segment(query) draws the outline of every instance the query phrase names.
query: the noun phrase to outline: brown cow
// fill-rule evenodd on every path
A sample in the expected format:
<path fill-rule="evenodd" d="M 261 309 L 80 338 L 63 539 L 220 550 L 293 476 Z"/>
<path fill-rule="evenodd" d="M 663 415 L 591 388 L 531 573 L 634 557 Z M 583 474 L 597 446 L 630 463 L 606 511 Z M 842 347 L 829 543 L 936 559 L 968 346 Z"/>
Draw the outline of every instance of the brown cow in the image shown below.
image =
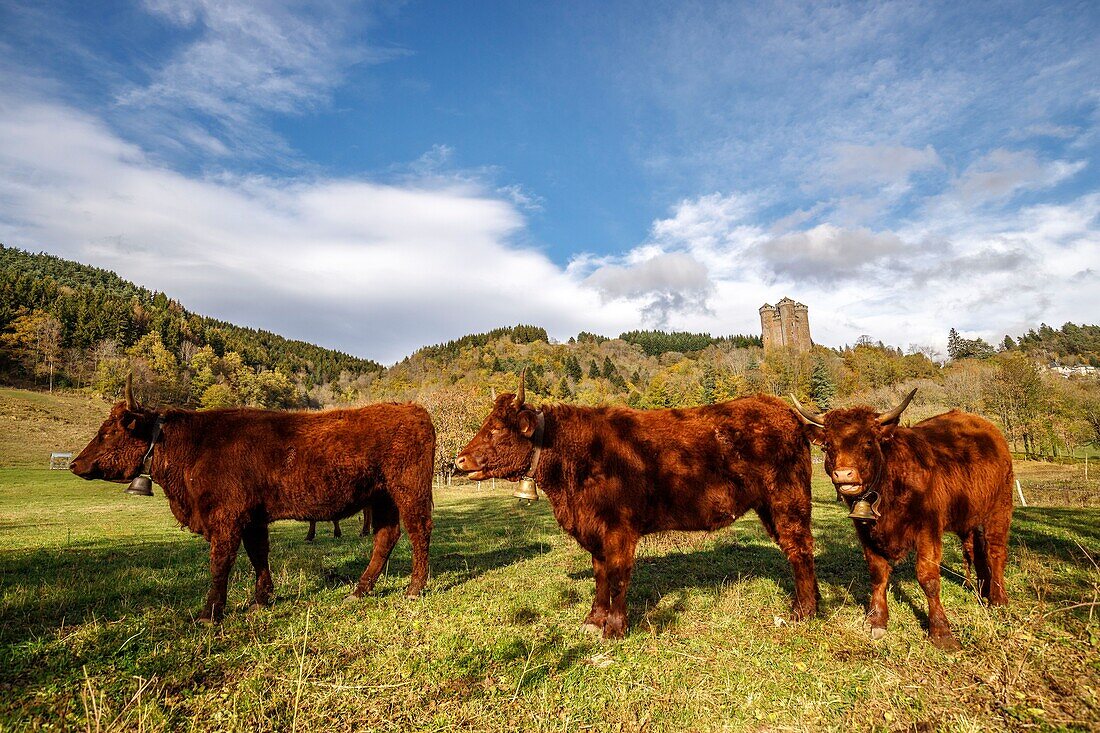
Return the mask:
<path fill-rule="evenodd" d="M 792 396 L 811 440 L 824 448 L 826 472 L 850 508 L 861 498 L 874 503 L 878 518 L 853 520 L 870 572 L 872 591 L 869 613 L 873 639 L 884 636 L 888 618 L 886 591 L 892 564 L 917 551 L 916 575 L 929 603 L 929 637 L 937 647 L 949 650 L 959 649 L 940 600 L 940 569 L 943 533 L 954 532 L 962 539 L 968 583 L 972 561 L 976 568 L 980 598 L 995 606 L 1008 603 L 1003 580 L 1012 510 L 1013 465 L 1007 444 L 998 428 L 982 417 L 954 410 L 906 427 L 898 427 L 899 418 L 917 391 L 913 390 L 897 408 L 881 415 L 869 407 L 837 409 L 822 415 L 807 410 Z"/>
<path fill-rule="evenodd" d="M 346 517 L 369 506 L 373 515 L 374 538 L 372 558 L 349 599 L 371 591 L 399 537 L 403 522 L 413 545 L 412 575 L 405 595 L 417 596 L 427 581 L 430 532 L 435 431 L 427 411 L 415 404 L 380 404 L 354 409 L 310 413 L 241 409 L 194 411 L 179 409 L 155 410 L 136 404 L 128 378 L 125 400 L 116 404 L 92 441 L 71 464 L 71 470 L 81 478 L 128 482 L 146 471 L 163 489 L 175 518 L 184 526 L 209 540 L 212 584 L 198 620 L 219 620 L 223 615 L 229 575 L 242 540 L 256 573 L 253 607 L 269 604 L 273 588 L 268 562 L 268 523 L 281 519 L 330 520 Z"/>
<path fill-rule="evenodd" d="M 778 542 L 792 566 L 795 582 L 794 619 L 816 614 L 818 591 L 814 568 L 810 489 L 812 470 L 808 443 L 793 410 L 776 398 L 759 396 L 691 409 L 637 410 L 614 407 L 587 407 L 558 404 L 534 408 L 526 404 L 522 375 L 518 395 L 500 395 L 481 429 L 457 457 L 456 466 L 476 480 L 492 477 L 510 480 L 531 476 L 547 495 L 559 525 L 591 553 L 596 586 L 595 600 L 582 628 L 609 638 L 621 638 L 627 629 L 626 598 L 637 543 L 642 535 L 669 530 L 714 530 L 728 525 L 751 508 L 756 511 L 768 533 Z"/>
<path fill-rule="evenodd" d="M 368 534 L 371 522 L 370 509 L 368 506 L 363 512 L 360 536 L 365 536 Z M 307 542 L 313 542 L 316 535 L 316 528 L 317 520 L 309 520 L 309 526 L 305 540 Z M 333 538 L 340 538 L 342 534 L 339 520 L 333 520 Z"/>

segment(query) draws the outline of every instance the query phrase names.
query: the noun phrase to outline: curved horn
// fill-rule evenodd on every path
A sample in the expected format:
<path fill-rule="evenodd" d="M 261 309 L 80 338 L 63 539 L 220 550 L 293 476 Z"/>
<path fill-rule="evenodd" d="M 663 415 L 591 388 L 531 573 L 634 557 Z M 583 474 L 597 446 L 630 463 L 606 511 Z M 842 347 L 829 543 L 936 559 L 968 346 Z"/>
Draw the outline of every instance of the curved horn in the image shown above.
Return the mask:
<path fill-rule="evenodd" d="M 524 404 L 525 398 L 525 385 L 527 368 L 525 366 L 521 371 L 518 390 L 512 404 L 518 408 Z"/>
<path fill-rule="evenodd" d="M 127 410 L 134 410 L 136 407 L 136 401 L 133 394 L 133 373 L 131 372 L 126 376 L 124 395 Z"/>
<path fill-rule="evenodd" d="M 497 398 L 497 394 L 495 389 L 495 385 L 490 387 L 491 400 L 495 403 L 495 402 Z"/>
<path fill-rule="evenodd" d="M 884 425 L 890 423 L 899 419 L 902 413 L 907 407 L 917 392 L 917 388 L 914 388 L 897 407 L 887 413 L 882 414 L 877 418 L 877 422 Z"/>
<path fill-rule="evenodd" d="M 797 398 L 792 394 L 789 395 L 795 406 L 796 410 L 804 421 L 808 424 L 816 425 L 818 427 L 824 428 L 824 416 L 814 412 L 810 411 L 801 405 Z"/>

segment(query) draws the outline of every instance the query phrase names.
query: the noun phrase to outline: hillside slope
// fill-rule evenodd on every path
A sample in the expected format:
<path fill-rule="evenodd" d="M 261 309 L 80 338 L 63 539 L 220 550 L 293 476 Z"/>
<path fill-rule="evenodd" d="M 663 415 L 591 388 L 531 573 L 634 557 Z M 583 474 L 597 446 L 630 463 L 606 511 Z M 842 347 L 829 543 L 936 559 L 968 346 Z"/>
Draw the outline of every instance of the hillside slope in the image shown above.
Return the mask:
<path fill-rule="evenodd" d="M 50 394 L 19 389 L 0 388 L 0 467 L 13 467 L 44 468 L 48 466 L 51 451 L 78 453 L 95 434 L 110 408 L 110 404 L 99 398 L 78 392 L 67 391 Z"/>
<path fill-rule="evenodd" d="M 63 383 L 88 384 L 102 356 L 125 352 L 140 344 L 148 351 L 153 341 L 181 363 L 187 363 L 193 354 L 207 346 L 218 359 L 230 352 L 237 354 L 243 364 L 256 372 L 279 370 L 307 388 L 337 379 L 343 372 L 355 375 L 381 371 L 379 363 L 258 329 L 248 328 L 193 313 L 165 294 L 136 285 L 109 271 L 41 253 L 32 253 L 0 244 L 0 332 L 7 332 L 0 346 L 0 378 L 10 382 L 37 378 L 47 369 Z"/>

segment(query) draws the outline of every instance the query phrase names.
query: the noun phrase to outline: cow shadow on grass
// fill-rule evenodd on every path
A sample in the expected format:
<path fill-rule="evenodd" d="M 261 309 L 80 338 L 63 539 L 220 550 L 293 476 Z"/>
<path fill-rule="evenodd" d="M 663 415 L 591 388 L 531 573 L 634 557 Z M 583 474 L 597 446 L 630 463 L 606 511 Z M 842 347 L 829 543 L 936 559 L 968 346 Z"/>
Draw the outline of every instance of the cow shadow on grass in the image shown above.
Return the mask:
<path fill-rule="evenodd" d="M 715 589 L 727 583 L 762 578 L 774 582 L 787 598 L 793 600 L 794 585 L 790 565 L 779 547 L 764 532 L 754 514 L 750 512 L 716 537 L 714 542 L 703 549 L 654 553 L 643 549 L 636 558 L 628 598 L 628 619 L 631 626 L 651 628 L 657 633 L 674 624 L 687 605 L 684 591 L 692 589 Z M 839 606 L 853 605 L 867 611 L 871 590 L 869 577 L 861 547 L 844 508 L 833 502 L 817 501 L 814 508 L 815 567 L 822 596 L 819 602 L 819 617 L 827 617 Z M 923 592 L 911 593 L 901 584 L 916 579 L 912 557 L 895 565 L 889 585 L 892 603 L 909 607 L 923 627 L 928 627 L 927 605 Z M 945 569 L 942 576 L 945 581 L 963 585 L 963 571 L 958 540 L 945 537 Z M 569 578 L 592 580 L 592 571 L 587 568 L 569 573 Z M 953 543 L 953 551 L 946 548 Z"/>
<path fill-rule="evenodd" d="M 430 558 L 431 579 L 428 586 L 428 592 L 442 592 L 472 580 L 487 572 L 533 558 L 548 552 L 560 531 L 548 507 L 543 504 L 522 508 L 514 499 L 472 491 L 459 503 L 453 502 L 434 508 Z M 366 565 L 370 550 L 370 541 L 366 540 L 362 557 L 344 557 L 325 571 L 326 578 L 334 585 L 357 582 Z M 407 537 L 403 536 L 388 564 L 386 572 L 390 577 L 406 578 L 411 572 L 411 550 Z M 388 587 L 380 591 L 381 596 L 401 592 L 400 588 Z"/>
<path fill-rule="evenodd" d="M 639 548 L 632 573 L 628 599 L 628 620 L 631 626 L 650 628 L 658 633 L 675 624 L 687 605 L 685 592 L 693 589 L 714 590 L 728 583 L 739 583 L 758 578 L 773 581 L 787 598 L 786 607 L 793 600 L 794 584 L 790 564 L 778 545 L 766 534 L 755 513 L 749 512 L 728 527 L 711 536 L 700 533 L 680 533 L 646 536 Z M 815 566 L 823 597 L 819 603 L 819 616 L 828 615 L 830 607 L 869 594 L 863 557 L 851 526 L 838 509 L 830 511 L 828 518 L 822 521 L 821 512 L 815 501 L 813 530 L 815 541 Z M 569 573 L 570 579 L 594 581 L 591 569 L 586 567 Z"/>
<path fill-rule="evenodd" d="M 110 620 L 168 609 L 175 618 L 188 622 L 201 608 L 210 584 L 208 543 L 191 533 L 167 533 L 163 540 L 119 539 L 107 542 L 48 547 L 0 554 L 0 645 L 18 643 L 90 619 Z M 495 569 L 538 556 L 549 549 L 548 540 L 559 531 L 547 508 L 523 509 L 501 496 L 474 497 L 435 509 L 428 593 L 442 592 Z M 349 532 L 339 539 L 320 533 L 314 543 L 305 543 L 306 523 L 280 522 L 272 525 L 270 563 L 275 582 L 275 603 L 295 603 L 331 590 L 350 591 L 369 562 L 373 539 Z M 411 573 L 411 547 L 404 536 L 395 549 L 376 594 L 383 597 L 402 593 Z M 230 579 L 227 615 L 240 613 L 250 600 L 255 575 L 242 547 Z"/>
<path fill-rule="evenodd" d="M 0 604 L 0 647 L 38 637 L 66 625 L 76 625 L 92 619 L 111 620 L 142 613 L 150 609 L 174 608 L 185 614 L 198 612 L 209 584 L 207 544 L 200 541 L 182 539 L 106 545 L 83 545 L 4 553 L 0 558 L 0 576 L 3 580 Z"/>

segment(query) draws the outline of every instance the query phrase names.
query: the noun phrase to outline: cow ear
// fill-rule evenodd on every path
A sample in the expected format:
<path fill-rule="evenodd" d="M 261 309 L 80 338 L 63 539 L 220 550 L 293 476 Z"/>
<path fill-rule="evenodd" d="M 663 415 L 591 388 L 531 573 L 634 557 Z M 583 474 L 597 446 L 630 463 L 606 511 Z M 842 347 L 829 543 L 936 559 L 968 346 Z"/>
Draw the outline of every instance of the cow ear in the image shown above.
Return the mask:
<path fill-rule="evenodd" d="M 132 432 L 136 431 L 140 423 L 139 416 L 133 413 L 128 412 L 123 415 L 122 424 L 123 426 L 128 432 Z"/>
<path fill-rule="evenodd" d="M 521 434 L 526 438 L 531 438 L 534 434 L 536 427 L 536 421 L 533 411 L 526 410 L 519 413 L 518 420 L 518 426 Z"/>
<path fill-rule="evenodd" d="M 823 446 L 825 441 L 824 436 L 825 432 L 823 428 L 813 424 L 803 423 L 803 429 L 804 433 L 809 441 L 813 444 L 819 446 Z"/>
<path fill-rule="evenodd" d="M 882 426 L 879 430 L 880 439 L 884 442 L 890 442 L 894 437 L 899 422 L 895 421 Z"/>

